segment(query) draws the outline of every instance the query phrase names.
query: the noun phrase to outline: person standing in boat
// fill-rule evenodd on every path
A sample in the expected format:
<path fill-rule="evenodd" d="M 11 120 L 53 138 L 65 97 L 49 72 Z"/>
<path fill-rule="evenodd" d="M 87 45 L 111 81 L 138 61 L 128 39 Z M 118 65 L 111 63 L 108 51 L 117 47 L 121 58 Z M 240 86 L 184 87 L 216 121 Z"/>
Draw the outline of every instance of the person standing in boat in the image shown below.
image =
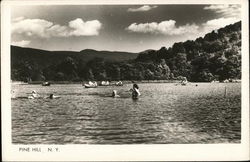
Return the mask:
<path fill-rule="evenodd" d="M 132 98 L 135 99 L 139 99 L 137 98 L 141 95 L 139 90 L 139 86 L 137 84 L 133 84 L 133 88 L 129 90 L 132 91 Z"/>

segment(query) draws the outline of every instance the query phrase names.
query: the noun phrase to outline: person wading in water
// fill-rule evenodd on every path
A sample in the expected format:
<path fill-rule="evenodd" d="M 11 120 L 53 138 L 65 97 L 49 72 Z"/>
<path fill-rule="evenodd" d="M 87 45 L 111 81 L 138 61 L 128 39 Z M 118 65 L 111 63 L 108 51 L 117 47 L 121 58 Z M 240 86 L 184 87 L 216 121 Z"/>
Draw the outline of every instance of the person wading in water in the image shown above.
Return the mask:
<path fill-rule="evenodd" d="M 139 91 L 139 86 L 137 84 L 133 84 L 133 88 L 129 90 L 132 91 L 132 99 L 139 99 L 137 98 L 141 95 Z"/>

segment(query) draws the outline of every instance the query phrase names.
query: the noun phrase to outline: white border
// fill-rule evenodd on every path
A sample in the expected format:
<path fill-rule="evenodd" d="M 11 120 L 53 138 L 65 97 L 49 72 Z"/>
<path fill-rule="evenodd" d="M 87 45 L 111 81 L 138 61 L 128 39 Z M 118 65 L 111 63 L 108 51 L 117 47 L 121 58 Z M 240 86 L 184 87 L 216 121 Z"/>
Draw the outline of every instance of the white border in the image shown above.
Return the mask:
<path fill-rule="evenodd" d="M 81 0 L 67 1 L 69 0 L 53 1 L 49 0 L 39 1 L 26 1 L 22 0 L 10 1 L 4 0 L 1 4 L 1 58 L 1 87 L 2 99 L 1 97 L 2 117 L 2 149 L 3 161 L 77 161 L 81 160 L 88 161 L 139 161 L 154 161 L 169 160 L 173 161 L 190 160 L 249 160 L 249 33 L 248 0 L 206 0 L 202 1 L 198 0 L 179 0 L 177 3 L 176 0 L 169 0 L 165 1 L 161 0 L 135 0 L 137 1 L 127 0 Z M 10 93 L 10 6 L 15 5 L 54 5 L 78 5 L 83 4 L 87 5 L 94 4 L 120 4 L 175 4 L 225 4 L 223 3 L 238 4 L 242 4 L 242 88 L 242 133 L 241 144 L 186 144 L 148 145 L 13 145 L 11 142 L 11 118 Z M 17 150 L 22 146 L 25 147 L 39 147 L 46 151 L 49 148 L 59 148 L 59 152 L 50 153 L 46 152 L 40 153 L 22 153 Z"/>

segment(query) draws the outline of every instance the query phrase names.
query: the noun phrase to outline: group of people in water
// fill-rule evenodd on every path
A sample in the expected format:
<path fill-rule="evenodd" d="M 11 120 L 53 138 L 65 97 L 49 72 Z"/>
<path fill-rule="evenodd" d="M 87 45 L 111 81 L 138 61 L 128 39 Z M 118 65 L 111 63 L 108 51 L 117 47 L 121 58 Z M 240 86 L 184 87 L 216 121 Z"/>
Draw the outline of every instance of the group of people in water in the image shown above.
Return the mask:
<path fill-rule="evenodd" d="M 56 96 L 53 94 L 51 94 L 48 96 L 43 97 L 38 94 L 34 89 L 31 93 L 32 94 L 28 96 L 28 99 L 32 99 L 43 98 L 47 98 L 51 99 L 60 98 L 60 96 Z M 139 86 L 137 84 L 133 84 L 133 87 L 128 91 L 132 92 L 132 99 L 138 99 L 138 98 L 141 94 L 139 90 Z M 112 97 L 116 98 L 121 96 L 117 94 L 117 90 L 113 90 L 112 95 Z"/>
<path fill-rule="evenodd" d="M 31 95 L 28 96 L 28 99 L 44 98 L 54 99 L 56 98 L 60 98 L 60 96 L 57 96 L 53 94 L 48 95 L 50 96 L 41 97 L 34 89 L 31 94 Z M 139 90 L 139 86 L 137 84 L 133 84 L 133 87 L 128 91 L 132 92 L 132 99 L 138 99 L 141 94 Z M 121 97 L 120 96 L 117 91 L 118 90 L 114 90 L 113 89 L 112 94 L 111 96 L 115 98 Z M 181 81 L 181 85 L 187 85 L 188 81 L 187 81 L 186 77 L 182 77 L 184 78 Z M 94 82 L 93 84 L 98 84 Z"/>
<path fill-rule="evenodd" d="M 43 98 L 50 98 L 48 99 L 60 98 L 60 96 L 56 96 L 53 94 L 48 95 L 50 96 L 43 97 L 38 94 L 34 89 L 29 97 L 28 95 L 28 99 L 32 99 Z"/>
<path fill-rule="evenodd" d="M 139 86 L 137 84 L 133 84 L 133 87 L 128 91 L 132 92 L 132 99 L 139 99 L 137 98 L 141 95 L 139 90 Z M 117 90 L 113 90 L 112 95 L 112 97 L 117 98 L 115 97 L 119 97 L 121 96 L 117 94 Z"/>

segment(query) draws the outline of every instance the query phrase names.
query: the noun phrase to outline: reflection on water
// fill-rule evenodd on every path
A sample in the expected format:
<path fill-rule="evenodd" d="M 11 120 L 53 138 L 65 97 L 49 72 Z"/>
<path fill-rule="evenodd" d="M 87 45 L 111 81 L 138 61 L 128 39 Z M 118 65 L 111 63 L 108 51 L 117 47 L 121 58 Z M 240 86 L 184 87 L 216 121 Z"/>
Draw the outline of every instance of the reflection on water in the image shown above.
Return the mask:
<path fill-rule="evenodd" d="M 198 83 L 198 86 L 191 85 L 185 86 L 177 86 L 173 84 L 139 84 L 142 95 L 138 100 L 132 100 L 129 90 L 133 85 L 125 85 L 121 87 L 101 87 L 90 89 L 86 89 L 80 85 L 53 85 L 46 87 L 39 85 L 12 85 L 12 91 L 13 89 L 16 97 L 11 100 L 12 110 L 12 142 L 20 144 L 153 144 L 162 143 L 166 144 L 171 143 L 177 144 L 190 143 L 239 143 L 241 134 L 241 96 L 239 83 L 225 84 Z M 26 99 L 33 89 L 35 90 L 43 97 L 38 99 Z M 112 89 L 117 89 L 120 98 L 111 98 Z M 52 93 L 62 98 L 54 99 L 43 98 Z M 224 97 L 225 86 L 228 94 Z"/>

